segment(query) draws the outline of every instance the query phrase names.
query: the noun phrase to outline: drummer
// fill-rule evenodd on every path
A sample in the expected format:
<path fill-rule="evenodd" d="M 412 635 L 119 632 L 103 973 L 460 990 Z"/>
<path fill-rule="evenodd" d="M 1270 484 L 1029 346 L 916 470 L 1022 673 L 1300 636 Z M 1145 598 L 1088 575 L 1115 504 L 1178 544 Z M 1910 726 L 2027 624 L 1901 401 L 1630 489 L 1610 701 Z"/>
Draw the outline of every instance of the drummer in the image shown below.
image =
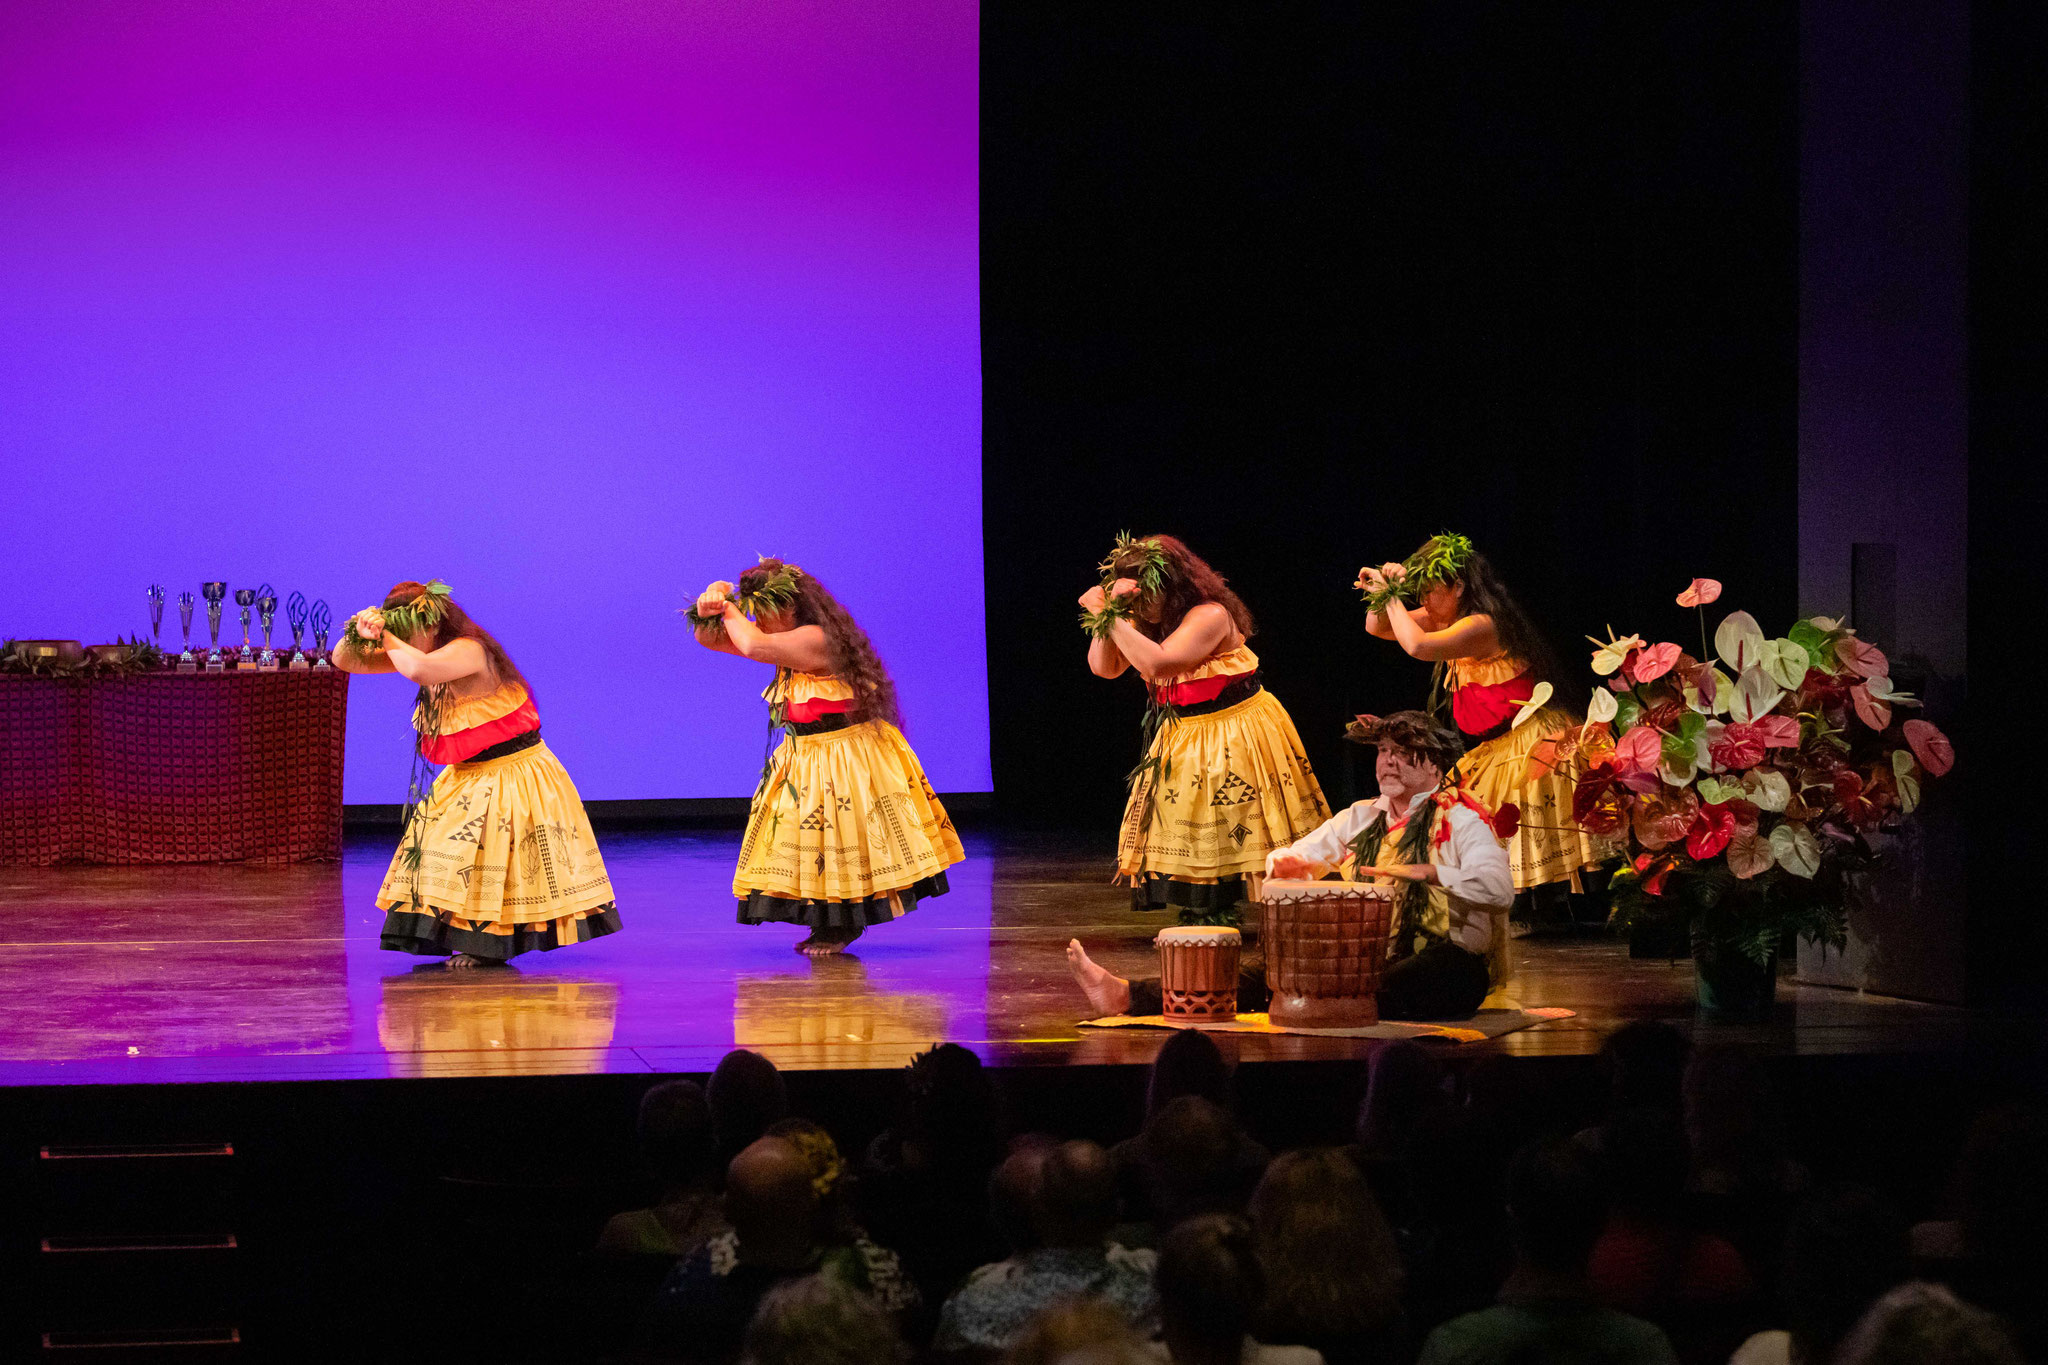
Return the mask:
<path fill-rule="evenodd" d="M 1353 804 L 1298 841 L 1270 852 L 1265 866 L 1269 878 L 1371 880 L 1398 886 L 1389 964 L 1378 996 L 1381 1019 L 1460 1019 L 1475 1014 L 1492 988 L 1505 982 L 1507 915 L 1515 896 L 1508 855 L 1484 810 L 1471 796 L 1445 783 L 1463 748 L 1456 733 L 1416 710 L 1379 717 L 1363 716 L 1347 728 L 1348 739 L 1375 746 L 1379 796 Z M 1069 940 L 1069 965 L 1092 1007 L 1104 1014 L 1154 1015 L 1162 1011 L 1159 979 L 1124 980 L 1090 960 L 1077 940 Z M 1268 1002 L 1262 958 L 1248 950 L 1241 961 L 1239 1010 L 1258 1013 Z"/>

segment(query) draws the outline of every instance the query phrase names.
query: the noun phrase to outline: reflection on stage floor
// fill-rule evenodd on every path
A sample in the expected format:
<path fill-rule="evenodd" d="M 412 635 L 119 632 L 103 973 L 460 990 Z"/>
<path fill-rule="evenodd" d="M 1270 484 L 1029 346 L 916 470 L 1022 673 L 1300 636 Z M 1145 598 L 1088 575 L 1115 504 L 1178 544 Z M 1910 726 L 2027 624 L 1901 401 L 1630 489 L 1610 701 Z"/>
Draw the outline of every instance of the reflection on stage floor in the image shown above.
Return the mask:
<path fill-rule="evenodd" d="M 1126 894 L 1109 885 L 1109 837 L 974 833 L 949 895 L 868 933 L 845 958 L 812 961 L 794 953 L 795 927 L 737 925 L 728 887 L 737 834 L 691 831 L 612 833 L 603 838 L 626 930 L 589 944 L 466 973 L 380 949 L 373 896 L 391 850 L 389 837 L 352 836 L 340 864 L 288 867 L 0 868 L 0 1084 L 30 1084 L 704 1071 L 733 1046 L 754 1048 L 793 1068 L 894 1068 L 937 1040 L 963 1041 L 997 1064 L 1043 1065 L 1144 1062 L 1157 1048 L 1156 1031 L 1077 1029 L 1087 1012 L 1068 978 L 1062 947 L 1075 936 L 1112 969 L 1135 975 L 1153 961 L 1150 938 L 1164 920 L 1130 911 Z M 1522 941 L 1512 995 L 1525 1005 L 1571 1007 L 1578 1015 L 1463 1050 L 1520 1054 L 1584 1053 L 1627 1018 L 1691 1019 L 1689 964 L 1635 961 L 1609 940 Z M 1961 1011 L 1784 983 L 1777 1024 L 1743 1034 L 1780 1051 L 1860 1051 L 1962 1042 L 1982 1021 Z M 1338 1038 L 1235 1036 L 1229 1049 L 1250 1061 L 1363 1056 L 1371 1044 Z"/>

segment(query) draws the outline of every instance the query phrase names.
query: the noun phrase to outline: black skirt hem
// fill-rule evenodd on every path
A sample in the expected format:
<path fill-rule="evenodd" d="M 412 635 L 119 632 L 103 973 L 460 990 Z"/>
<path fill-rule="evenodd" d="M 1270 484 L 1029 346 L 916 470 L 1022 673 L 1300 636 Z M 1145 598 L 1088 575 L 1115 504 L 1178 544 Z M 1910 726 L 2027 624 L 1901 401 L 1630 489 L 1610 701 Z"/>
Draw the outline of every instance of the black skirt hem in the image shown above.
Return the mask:
<path fill-rule="evenodd" d="M 1246 899 L 1245 879 L 1241 876 L 1226 878 L 1214 883 L 1199 883 L 1177 880 L 1163 874 L 1147 873 L 1139 884 L 1131 887 L 1132 909 L 1136 911 L 1153 911 L 1168 908 L 1187 909 L 1206 912 L 1228 910 Z"/>
<path fill-rule="evenodd" d="M 795 900 L 757 891 L 737 900 L 737 921 L 742 924 L 785 923 L 801 925 L 813 930 L 863 928 L 901 917 L 892 910 L 888 894 L 859 900 L 833 901 Z M 942 871 L 894 892 L 905 915 L 913 909 L 918 901 L 944 895 L 950 890 L 946 873 Z"/>
<path fill-rule="evenodd" d="M 571 941 L 559 938 L 555 923 L 514 926 L 512 934 L 505 935 L 455 927 L 437 916 L 399 909 L 388 909 L 381 936 L 381 948 L 424 956 L 450 956 L 460 953 L 485 961 L 503 962 L 532 951 L 550 951 L 618 932 L 623 926 L 614 903 L 607 903 L 581 919 L 579 936 Z"/>

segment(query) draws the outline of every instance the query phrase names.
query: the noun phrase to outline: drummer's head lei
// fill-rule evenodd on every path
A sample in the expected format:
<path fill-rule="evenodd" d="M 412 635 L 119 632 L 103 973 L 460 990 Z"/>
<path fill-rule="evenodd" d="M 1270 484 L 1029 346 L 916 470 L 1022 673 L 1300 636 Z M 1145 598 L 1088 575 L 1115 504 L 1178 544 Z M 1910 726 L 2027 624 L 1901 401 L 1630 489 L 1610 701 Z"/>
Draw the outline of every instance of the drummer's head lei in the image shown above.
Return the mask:
<path fill-rule="evenodd" d="M 1445 530 L 1432 537 L 1403 562 L 1404 576 L 1400 582 L 1386 584 L 1365 594 L 1365 601 L 1369 611 L 1380 612 L 1396 597 L 1413 605 L 1429 586 L 1457 581 L 1474 554 L 1474 548 L 1470 538 Z"/>
<path fill-rule="evenodd" d="M 1402 753 L 1428 762 L 1448 775 L 1464 752 L 1463 742 L 1457 732 L 1419 711 L 1403 710 L 1386 716 L 1360 715 L 1346 726 L 1345 735 L 1348 740 L 1365 745 L 1376 745 L 1384 740 L 1393 743 Z"/>
<path fill-rule="evenodd" d="M 371 654 L 383 648 L 382 640 L 363 637 L 358 623 L 377 625 L 385 632 L 395 632 L 400 638 L 408 640 L 437 626 L 447 614 L 451 590 L 445 582 L 435 579 L 421 586 L 419 592 L 394 602 L 388 598 L 383 606 L 364 609 L 350 618 L 344 629 L 343 642 L 360 654 Z"/>
<path fill-rule="evenodd" d="M 1155 537 L 1134 538 L 1127 532 L 1120 532 L 1109 556 L 1098 565 L 1099 580 L 1105 595 L 1105 603 L 1100 611 L 1081 613 L 1081 626 L 1095 638 L 1106 638 L 1117 620 L 1130 618 L 1139 603 L 1158 600 L 1175 574 L 1172 561 L 1165 548 Z M 1136 581 L 1137 593 L 1120 599 L 1108 596 L 1111 588 L 1120 577 Z"/>

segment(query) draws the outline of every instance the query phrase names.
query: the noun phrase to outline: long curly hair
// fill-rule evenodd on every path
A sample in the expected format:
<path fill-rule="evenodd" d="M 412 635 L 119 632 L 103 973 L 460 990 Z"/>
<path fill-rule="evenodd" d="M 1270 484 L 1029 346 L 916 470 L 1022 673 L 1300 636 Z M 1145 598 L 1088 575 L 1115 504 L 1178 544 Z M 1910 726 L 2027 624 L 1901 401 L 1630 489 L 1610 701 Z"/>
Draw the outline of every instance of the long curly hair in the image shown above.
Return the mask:
<path fill-rule="evenodd" d="M 1228 585 L 1226 580 L 1175 536 L 1154 533 L 1140 538 L 1140 545 L 1113 555 L 1111 565 L 1118 576 L 1133 576 L 1131 572 L 1142 569 L 1146 557 L 1141 542 L 1154 542 L 1165 555 L 1170 567 L 1158 604 L 1160 618 L 1154 623 L 1135 617 L 1130 623 L 1151 639 L 1165 639 L 1178 628 L 1191 608 L 1206 602 L 1214 602 L 1226 608 L 1238 632 L 1248 639 L 1255 631 L 1254 619 L 1246 606 Z"/>
<path fill-rule="evenodd" d="M 1585 689 L 1575 673 L 1567 674 L 1560 666 L 1556 654 L 1544 633 L 1539 629 L 1484 554 L 1474 550 L 1449 585 L 1460 594 L 1461 610 L 1468 615 L 1484 614 L 1490 618 L 1502 651 L 1523 661 L 1535 681 L 1549 681 L 1567 702 L 1576 699 L 1582 702 Z M 1437 623 L 1440 628 L 1451 623 Z"/>
<path fill-rule="evenodd" d="M 864 631 L 815 575 L 796 569 L 797 600 L 793 611 L 796 625 L 818 625 L 826 635 L 833 673 L 852 687 L 863 719 L 884 721 L 899 728 L 902 723 L 895 684 Z M 765 558 L 741 575 L 735 584 L 738 596 L 758 591 L 767 581 L 787 566 L 781 559 Z"/>
<path fill-rule="evenodd" d="M 446 644 L 457 638 L 474 639 L 482 646 L 494 675 L 500 683 L 517 682 L 531 692 L 531 686 L 495 637 L 478 623 L 451 597 L 441 599 L 443 606 L 441 619 L 432 627 L 432 638 L 425 642 L 412 641 L 419 649 L 430 650 Z M 426 593 L 427 585 L 414 581 L 401 581 L 390 589 L 381 605 L 383 610 L 390 610 L 410 602 Z"/>

